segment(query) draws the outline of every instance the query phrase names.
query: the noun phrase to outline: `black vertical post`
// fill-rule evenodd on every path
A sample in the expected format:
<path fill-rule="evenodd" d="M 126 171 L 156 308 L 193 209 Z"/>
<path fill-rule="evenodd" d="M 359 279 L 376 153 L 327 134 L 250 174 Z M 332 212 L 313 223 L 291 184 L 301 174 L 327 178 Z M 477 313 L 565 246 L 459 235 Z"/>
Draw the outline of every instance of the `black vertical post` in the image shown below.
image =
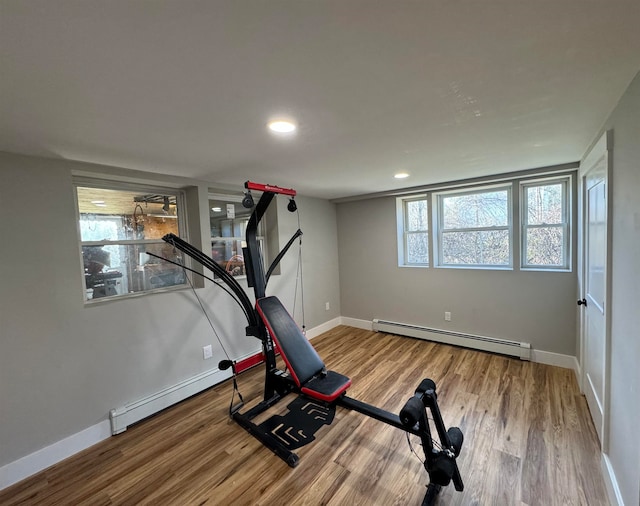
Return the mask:
<path fill-rule="evenodd" d="M 271 192 L 265 191 L 262 195 L 249 220 L 246 231 L 247 251 L 249 258 L 244 261 L 250 264 L 247 273 L 254 278 L 249 280 L 249 284 L 253 286 L 255 296 L 256 300 L 265 296 L 266 286 L 266 279 L 262 256 L 257 239 L 257 227 L 273 198 L 275 194 Z"/>
<path fill-rule="evenodd" d="M 246 239 L 247 245 L 244 250 L 247 269 L 247 279 L 249 286 L 253 287 L 256 301 L 265 296 L 266 288 L 266 279 L 263 261 L 257 238 L 257 228 L 275 194 L 265 190 L 251 214 L 246 231 Z M 276 368 L 276 358 L 273 340 L 259 318 L 260 324 L 259 337 L 262 341 L 266 372 L 264 397 L 265 401 L 273 397 L 276 392 L 276 387 L 272 373 Z"/>

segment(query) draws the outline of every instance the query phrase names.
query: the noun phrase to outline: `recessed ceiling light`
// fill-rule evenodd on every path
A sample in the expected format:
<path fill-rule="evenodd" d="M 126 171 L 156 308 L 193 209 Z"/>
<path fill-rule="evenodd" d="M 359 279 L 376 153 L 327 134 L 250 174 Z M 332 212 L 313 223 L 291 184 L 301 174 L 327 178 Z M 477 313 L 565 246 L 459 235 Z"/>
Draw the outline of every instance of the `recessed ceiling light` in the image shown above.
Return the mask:
<path fill-rule="evenodd" d="M 281 119 L 276 120 L 268 122 L 268 127 L 272 132 L 280 134 L 289 134 L 295 132 L 297 128 L 296 124 L 293 121 Z"/>
<path fill-rule="evenodd" d="M 398 179 L 402 179 L 410 177 L 408 176 L 410 175 L 406 172 L 399 172 L 394 175 L 394 178 Z"/>

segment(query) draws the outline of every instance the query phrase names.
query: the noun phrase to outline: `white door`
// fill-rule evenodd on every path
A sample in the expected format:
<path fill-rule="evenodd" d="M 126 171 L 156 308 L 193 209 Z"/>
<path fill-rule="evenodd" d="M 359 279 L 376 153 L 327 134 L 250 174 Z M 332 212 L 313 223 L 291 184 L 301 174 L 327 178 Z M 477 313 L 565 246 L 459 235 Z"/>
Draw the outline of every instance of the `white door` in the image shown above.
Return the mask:
<path fill-rule="evenodd" d="M 583 257 L 583 298 L 577 302 L 583 308 L 582 325 L 583 388 L 596 430 L 603 448 L 607 445 L 605 441 L 608 407 L 607 391 L 608 375 L 608 340 L 607 321 L 608 303 L 607 274 L 608 216 L 607 207 L 608 153 L 605 136 L 586 158 L 581 170 L 584 202 L 583 227 L 584 234 Z"/>

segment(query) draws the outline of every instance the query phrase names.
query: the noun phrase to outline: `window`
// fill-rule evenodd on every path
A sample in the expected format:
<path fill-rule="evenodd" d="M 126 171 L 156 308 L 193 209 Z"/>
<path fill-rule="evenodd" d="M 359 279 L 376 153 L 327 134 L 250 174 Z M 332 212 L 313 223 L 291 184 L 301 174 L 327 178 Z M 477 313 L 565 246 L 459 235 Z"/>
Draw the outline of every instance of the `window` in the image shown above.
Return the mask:
<path fill-rule="evenodd" d="M 397 198 L 398 242 L 399 266 L 429 267 L 431 255 L 435 267 L 492 268 L 499 269 L 547 270 L 566 271 L 571 269 L 571 207 L 572 175 L 566 174 L 542 177 L 538 175 L 503 180 L 494 184 L 460 189 L 440 189 L 417 196 Z M 519 255 L 520 261 L 513 259 Z"/>
<path fill-rule="evenodd" d="M 522 260 L 521 264 L 523 268 L 569 269 L 569 225 L 568 192 L 569 178 L 546 181 L 521 184 L 522 250 Z"/>
<path fill-rule="evenodd" d="M 210 194 L 209 199 L 210 224 L 211 232 L 211 255 L 214 260 L 231 275 L 237 277 L 246 275 L 245 265 L 242 248 L 246 247 L 245 232 L 252 210 L 244 207 L 241 203 L 242 197 L 232 195 Z M 259 225 L 257 237 L 260 248 L 264 253 L 264 234 L 263 219 Z"/>
<path fill-rule="evenodd" d="M 85 296 L 86 301 L 117 297 L 182 285 L 187 282 L 183 268 L 163 261 L 148 254 L 152 253 L 164 258 L 177 259 L 172 247 L 163 241 L 162 237 L 168 233 L 181 234 L 181 193 L 134 185 L 121 185 L 108 188 L 99 183 L 83 182 L 76 184 L 78 223 L 83 264 Z"/>
<path fill-rule="evenodd" d="M 421 266 L 425 266 L 429 264 L 429 218 L 428 214 L 429 202 L 426 196 L 422 196 L 412 199 L 402 200 L 403 212 L 403 221 L 404 223 L 402 244 L 399 253 L 399 258 L 402 259 L 401 264 L 409 266 L 414 265 Z"/>
<path fill-rule="evenodd" d="M 511 186 L 461 192 L 437 194 L 438 210 L 438 265 L 445 266 L 506 267 L 511 266 Z"/>

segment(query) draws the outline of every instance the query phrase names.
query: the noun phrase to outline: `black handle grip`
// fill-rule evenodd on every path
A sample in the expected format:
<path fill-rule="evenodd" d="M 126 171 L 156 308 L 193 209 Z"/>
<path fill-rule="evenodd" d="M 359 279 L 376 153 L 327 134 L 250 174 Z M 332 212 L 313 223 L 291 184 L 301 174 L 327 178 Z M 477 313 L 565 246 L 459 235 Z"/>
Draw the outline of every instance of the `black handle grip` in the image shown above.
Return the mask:
<path fill-rule="evenodd" d="M 587 302 L 585 298 L 582 299 L 577 301 L 577 304 L 578 306 L 583 305 L 586 307 L 587 306 Z"/>

